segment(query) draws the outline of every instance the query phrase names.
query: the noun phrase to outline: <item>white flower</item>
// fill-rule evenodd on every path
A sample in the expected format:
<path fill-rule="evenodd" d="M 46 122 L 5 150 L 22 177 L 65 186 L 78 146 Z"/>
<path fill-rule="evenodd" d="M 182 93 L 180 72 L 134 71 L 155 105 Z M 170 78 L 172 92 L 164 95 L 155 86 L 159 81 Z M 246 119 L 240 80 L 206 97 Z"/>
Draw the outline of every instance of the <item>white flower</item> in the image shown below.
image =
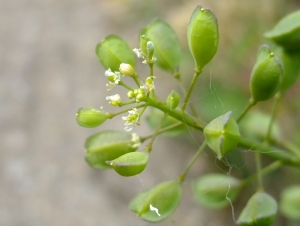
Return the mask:
<path fill-rule="evenodd" d="M 132 110 L 128 111 L 129 115 L 127 116 L 123 116 L 122 119 L 126 122 L 124 123 L 125 127 L 124 129 L 127 131 L 131 131 L 132 129 L 135 125 L 139 125 L 139 113 L 137 108 L 133 108 Z"/>
<path fill-rule="evenodd" d="M 140 86 L 140 88 L 145 89 L 149 91 L 154 90 L 155 88 L 153 78 L 149 77 L 147 77 L 146 80 L 145 84 L 142 86 Z"/>
<path fill-rule="evenodd" d="M 111 69 L 109 69 L 105 71 L 105 76 L 107 76 L 110 83 L 118 84 L 119 82 L 120 80 L 121 82 L 121 76 L 122 76 L 120 72 L 112 72 Z"/>
<path fill-rule="evenodd" d="M 139 58 L 144 58 L 143 55 L 143 51 L 142 53 L 141 49 L 134 48 L 133 51 L 137 56 Z"/>
<path fill-rule="evenodd" d="M 106 100 L 110 100 L 110 101 L 109 103 L 113 106 L 119 106 L 117 105 L 121 103 L 121 98 L 119 94 L 114 94 L 116 95 L 108 96 L 107 95 Z"/>

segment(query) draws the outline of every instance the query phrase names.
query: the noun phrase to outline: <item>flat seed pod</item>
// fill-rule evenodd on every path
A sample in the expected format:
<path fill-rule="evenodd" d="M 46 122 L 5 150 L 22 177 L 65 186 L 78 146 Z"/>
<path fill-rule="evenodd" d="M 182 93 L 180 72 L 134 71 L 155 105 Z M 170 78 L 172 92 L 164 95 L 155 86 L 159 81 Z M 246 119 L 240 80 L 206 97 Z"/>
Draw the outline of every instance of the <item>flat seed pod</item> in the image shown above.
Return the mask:
<path fill-rule="evenodd" d="M 118 71 L 121 63 L 125 63 L 129 64 L 133 67 L 135 67 L 135 57 L 133 51 L 125 41 L 119 37 L 115 35 L 109 35 L 101 42 L 96 46 L 96 54 L 102 66 L 107 70 L 107 69 L 111 69 L 113 71 Z"/>
<path fill-rule="evenodd" d="M 293 50 L 300 50 L 300 10 L 298 10 L 288 15 L 280 20 L 274 27 L 271 31 L 264 33 L 264 37 L 273 41 L 280 45 L 286 49 Z"/>
<path fill-rule="evenodd" d="M 219 39 L 219 35 L 217 19 L 214 14 L 210 9 L 205 9 L 200 6 L 197 6 L 192 15 L 189 22 L 187 36 L 189 48 L 192 54 L 196 64 L 197 70 L 201 71 L 204 66 L 212 60 L 217 51 Z"/>
<path fill-rule="evenodd" d="M 275 218 L 277 211 L 277 204 L 275 199 L 271 196 L 264 192 L 260 191 L 261 192 L 257 192 L 250 198 L 245 207 L 242 211 L 237 221 L 238 224 L 242 226 L 271 226 L 275 219 Z"/>
<path fill-rule="evenodd" d="M 232 202 L 236 198 L 240 191 L 240 184 L 239 180 L 235 178 L 228 175 L 220 174 L 208 174 L 201 177 L 195 181 L 194 186 L 194 193 L 196 201 L 201 205 L 210 208 L 215 209 L 224 207 L 229 204 L 228 197 Z"/>
<path fill-rule="evenodd" d="M 206 139 L 207 144 L 217 155 L 218 159 L 221 159 L 227 153 L 233 150 L 237 145 L 240 139 L 240 134 L 238 125 L 235 120 L 231 117 L 232 113 L 230 110 L 229 112 L 225 114 L 218 117 L 210 122 L 204 129 L 205 141 Z"/>
<path fill-rule="evenodd" d="M 285 216 L 288 218 L 298 220 L 300 219 L 300 185 L 296 185 L 298 186 L 292 186 L 284 189 L 282 193 L 281 192 L 280 209 L 284 216 Z"/>
<path fill-rule="evenodd" d="M 145 191 L 137 195 L 130 203 L 130 209 L 134 212 L 141 218 L 146 221 L 153 222 L 159 222 L 165 219 L 171 215 L 175 210 L 179 204 L 181 197 L 181 186 L 180 181 L 176 180 L 174 181 L 170 181 L 161 183 L 152 188 Z"/>
<path fill-rule="evenodd" d="M 96 127 L 100 125 L 105 122 L 108 118 L 109 114 L 98 109 L 91 107 L 83 107 L 78 110 L 76 116 L 76 120 L 79 125 L 83 127 L 87 127 L 89 128 Z"/>
<path fill-rule="evenodd" d="M 167 98 L 166 102 L 168 107 L 171 109 L 169 110 L 174 110 L 178 105 L 180 100 L 180 96 L 179 95 L 176 91 L 172 90 L 172 91 Z"/>
<path fill-rule="evenodd" d="M 169 24 L 160 19 L 156 19 L 149 24 L 146 28 L 142 29 L 141 33 L 151 40 L 154 44 L 154 55 L 157 60 L 155 63 L 160 68 L 173 74 L 177 72 L 179 67 L 180 59 L 181 54 L 179 41 L 177 36 L 175 32 Z"/>
<path fill-rule="evenodd" d="M 111 161 L 106 161 L 106 163 L 113 167 L 116 172 L 122 176 L 127 176 L 125 177 L 137 175 L 142 172 L 145 168 L 148 162 L 149 157 L 149 153 L 146 151 L 142 151 L 144 152 L 131 152 L 121 156 L 118 158 Z"/>
<path fill-rule="evenodd" d="M 266 55 L 268 46 L 264 45 L 259 50 L 256 64 L 254 66 L 251 74 L 250 83 L 250 90 L 252 98 L 255 102 L 267 100 L 274 96 L 279 89 L 283 78 L 283 67 L 281 62 L 278 57 L 276 57 L 270 50 L 270 54 Z"/>
<path fill-rule="evenodd" d="M 107 169 L 112 167 L 106 163 L 106 162 L 117 158 L 127 153 L 136 151 L 136 150 L 139 145 L 139 139 L 136 134 L 130 134 L 124 131 L 105 131 L 94 134 L 86 139 L 85 146 L 87 152 L 85 158 L 91 167 L 98 169 Z"/>

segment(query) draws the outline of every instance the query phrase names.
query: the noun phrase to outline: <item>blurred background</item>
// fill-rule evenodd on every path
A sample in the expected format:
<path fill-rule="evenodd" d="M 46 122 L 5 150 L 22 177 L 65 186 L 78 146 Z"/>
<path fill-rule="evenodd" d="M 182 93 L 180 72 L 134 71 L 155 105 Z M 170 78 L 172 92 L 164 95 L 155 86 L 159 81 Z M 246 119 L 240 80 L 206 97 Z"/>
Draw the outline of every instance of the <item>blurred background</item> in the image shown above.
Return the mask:
<path fill-rule="evenodd" d="M 251 0 L 203 1 L 185 0 L 153 0 L 149 1 L 133 0 L 13 0 L 7 1 L 1 0 L 0 5 L 0 138 L 0 225 L 11 226 L 46 226 L 50 225 L 79 226 L 116 226 L 146 226 L 150 224 L 139 219 L 128 208 L 129 201 L 138 193 L 162 181 L 173 179 L 182 171 L 199 146 L 202 134 L 189 134 L 177 138 L 159 137 L 155 143 L 152 157 L 147 168 L 141 175 L 131 178 L 122 178 L 113 171 L 95 171 L 84 160 L 85 153 L 84 144 L 86 137 L 98 131 L 108 129 L 124 130 L 121 117 L 107 122 L 98 129 L 85 129 L 76 124 L 75 115 L 78 108 L 85 106 L 103 107 L 114 111 L 118 110 L 109 107 L 105 98 L 108 94 L 105 87 L 107 80 L 95 54 L 95 45 L 110 34 L 117 34 L 126 40 L 132 48 L 138 47 L 139 31 L 154 18 L 158 17 L 169 23 L 177 33 L 181 42 L 183 56 L 181 70 L 184 84 L 188 87 L 193 71 L 193 62 L 187 48 L 186 33 L 190 15 L 198 4 L 213 10 L 218 18 L 220 31 L 220 45 L 216 57 L 205 69 L 199 83 L 199 92 L 193 96 L 192 100 L 207 121 L 229 110 L 239 113 L 246 104 L 249 96 L 248 85 L 249 78 L 259 45 L 265 43 L 262 34 L 272 28 L 275 23 L 286 14 L 300 8 L 299 0 Z M 194 178 L 210 171 L 222 172 L 212 156 L 208 152 L 194 166 L 184 187 L 184 195 L 180 206 L 171 217 L 158 225 L 165 226 L 222 226 L 234 224 L 230 206 L 221 211 L 210 211 L 196 204 L 193 198 L 191 186 Z M 155 69 L 157 93 L 164 99 L 172 89 L 179 89 L 172 76 Z M 297 116 L 293 115 L 294 110 L 300 108 L 299 104 L 280 111 L 287 119 L 283 127 L 290 131 L 299 124 Z M 151 131 L 147 124 L 144 123 L 134 131 L 147 136 Z M 300 93 L 297 83 L 287 95 L 286 100 Z M 235 205 L 236 217 L 248 197 Z M 138 65 L 139 73 L 148 73 L 143 65 Z M 286 225 L 285 220 L 278 217 L 276 225 Z M 272 102 L 267 102 L 259 108 L 270 109 Z M 297 121 L 288 121 L 294 117 Z"/>

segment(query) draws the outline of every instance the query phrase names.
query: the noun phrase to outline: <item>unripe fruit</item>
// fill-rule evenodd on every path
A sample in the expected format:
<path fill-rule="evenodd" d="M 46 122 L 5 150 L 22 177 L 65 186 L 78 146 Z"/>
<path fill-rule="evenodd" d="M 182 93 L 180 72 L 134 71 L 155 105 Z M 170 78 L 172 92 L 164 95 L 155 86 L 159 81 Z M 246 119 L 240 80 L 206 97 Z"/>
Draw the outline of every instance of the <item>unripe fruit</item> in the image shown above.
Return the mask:
<path fill-rule="evenodd" d="M 250 198 L 245 207 L 242 211 L 237 221 L 238 224 L 242 226 L 271 226 L 275 219 L 275 218 L 277 211 L 277 205 L 276 201 L 273 197 L 262 191 L 258 191 L 260 192 L 257 192 Z"/>
<path fill-rule="evenodd" d="M 259 50 L 256 63 L 253 68 L 251 75 L 250 82 L 250 88 L 252 99 L 254 102 L 267 100 L 275 95 L 279 89 L 282 81 L 283 75 L 283 67 L 281 62 L 278 57 L 275 56 L 271 51 L 267 45 L 262 45 Z"/>
<path fill-rule="evenodd" d="M 281 212 L 288 218 L 298 220 L 300 219 L 300 187 L 299 185 L 295 185 L 284 189 L 282 193 L 281 192 L 280 208 Z"/>
<path fill-rule="evenodd" d="M 80 126 L 89 128 L 96 127 L 100 125 L 106 121 L 109 117 L 109 114 L 105 112 L 92 107 L 83 107 L 78 110 L 76 116 L 76 120 L 77 122 Z"/>
<path fill-rule="evenodd" d="M 219 38 L 219 33 L 218 28 L 217 19 L 214 14 L 210 9 L 204 9 L 199 4 L 194 11 L 190 19 L 187 35 L 188 43 L 190 51 L 192 54 L 195 61 L 197 71 L 201 71 L 206 64 L 212 60 L 217 51 Z"/>
<path fill-rule="evenodd" d="M 207 144 L 217 155 L 218 159 L 221 159 L 227 153 L 231 151 L 235 148 L 239 141 L 241 136 L 240 135 L 239 129 L 238 125 L 235 120 L 231 117 L 232 113 L 230 110 L 229 112 L 225 114 L 220 116 L 212 121 L 204 128 L 204 132 L 205 138 Z"/>
<path fill-rule="evenodd" d="M 180 100 L 180 96 L 179 95 L 176 91 L 172 90 L 172 91 L 168 97 L 167 98 L 166 103 L 170 110 L 174 110 L 178 105 Z"/>
<path fill-rule="evenodd" d="M 111 161 L 106 161 L 106 163 L 113 167 L 116 172 L 122 176 L 126 176 L 126 177 L 136 175 L 142 172 L 145 168 L 148 162 L 149 156 L 149 152 L 145 151 L 141 152 L 133 152 L 123 155 L 118 158 Z"/>

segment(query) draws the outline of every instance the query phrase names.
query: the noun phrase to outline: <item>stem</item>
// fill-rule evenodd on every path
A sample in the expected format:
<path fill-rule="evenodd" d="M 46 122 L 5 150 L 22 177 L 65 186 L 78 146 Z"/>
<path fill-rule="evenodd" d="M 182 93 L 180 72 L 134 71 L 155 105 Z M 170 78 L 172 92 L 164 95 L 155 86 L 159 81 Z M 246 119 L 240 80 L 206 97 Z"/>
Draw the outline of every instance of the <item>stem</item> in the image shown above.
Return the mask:
<path fill-rule="evenodd" d="M 272 172 L 282 166 L 282 163 L 278 160 L 274 162 L 262 169 L 261 170 L 260 172 L 261 176 L 267 175 L 268 174 Z M 257 174 L 258 173 L 254 174 L 247 178 L 241 181 L 241 182 L 240 186 L 243 187 L 247 186 L 249 184 L 254 180 L 257 179 Z"/>
<path fill-rule="evenodd" d="M 182 183 L 185 179 L 187 174 L 192 166 L 198 158 L 200 155 L 204 150 L 206 146 L 206 142 L 204 141 L 195 154 L 192 159 L 189 163 L 186 168 L 183 172 L 179 177 L 179 179 Z"/>
<path fill-rule="evenodd" d="M 256 104 L 256 102 L 251 98 L 249 101 L 248 105 L 243 111 L 237 119 L 236 122 L 239 122 L 246 114 L 250 109 L 250 108 Z"/>
<path fill-rule="evenodd" d="M 189 99 L 195 85 L 198 78 L 201 73 L 201 70 L 196 70 L 195 68 L 195 72 L 191 83 L 186 96 L 184 100 L 184 102 L 182 108 L 182 112 L 184 112 Z"/>
<path fill-rule="evenodd" d="M 266 136 L 266 140 L 267 144 L 269 144 L 271 140 L 271 135 L 272 127 L 274 123 L 276 115 L 277 115 L 278 109 L 280 102 L 281 98 L 281 94 L 280 92 L 275 95 L 275 102 L 273 106 L 271 118 L 268 128 L 267 134 Z"/>
<path fill-rule="evenodd" d="M 120 107 L 121 107 L 131 104 L 136 103 L 135 99 L 134 101 L 122 102 L 117 105 Z"/>
<path fill-rule="evenodd" d="M 262 176 L 261 171 L 261 156 L 259 152 L 255 152 L 255 160 L 256 164 L 257 178 L 258 188 L 256 189 L 260 190 L 263 190 Z"/>
<path fill-rule="evenodd" d="M 126 109 L 116 113 L 108 113 L 109 115 L 109 117 L 107 118 L 111 119 L 116 116 L 127 112 L 133 109 L 134 108 L 140 108 L 145 106 L 147 104 L 143 104 L 139 105 Z"/>
<path fill-rule="evenodd" d="M 122 81 L 119 81 L 118 85 L 120 85 L 124 87 L 129 90 L 133 90 L 133 88 L 132 88 L 126 84 Z"/>
<path fill-rule="evenodd" d="M 144 148 L 150 153 L 152 150 L 153 143 L 155 139 L 159 133 L 159 131 L 163 123 L 168 116 L 168 113 L 165 113 L 163 117 L 160 122 L 160 123 L 156 129 L 156 130 L 153 135 L 151 140 L 147 146 Z"/>
<path fill-rule="evenodd" d="M 271 141 L 282 147 L 291 153 L 297 156 L 298 157 L 300 157 L 300 151 L 298 147 L 297 147 L 292 143 L 288 141 L 281 139 L 283 140 L 279 140 L 271 138 Z"/>
<path fill-rule="evenodd" d="M 133 78 L 135 82 L 138 87 L 139 89 L 140 87 L 140 82 L 138 80 L 138 74 L 135 74 L 131 77 Z"/>
<path fill-rule="evenodd" d="M 152 80 L 153 83 L 154 81 L 154 73 L 153 68 L 154 64 L 153 63 L 149 63 L 150 71 L 150 76 Z M 152 97 L 155 97 L 155 92 L 153 88 L 150 92 L 151 92 Z"/>
<path fill-rule="evenodd" d="M 158 135 L 168 131 L 184 124 L 181 122 L 177 122 L 179 123 L 176 123 L 167 127 L 160 129 L 158 133 L 156 134 Z M 140 142 L 142 143 L 146 140 L 152 137 L 154 134 L 149 135 L 144 137 L 140 137 Z"/>

